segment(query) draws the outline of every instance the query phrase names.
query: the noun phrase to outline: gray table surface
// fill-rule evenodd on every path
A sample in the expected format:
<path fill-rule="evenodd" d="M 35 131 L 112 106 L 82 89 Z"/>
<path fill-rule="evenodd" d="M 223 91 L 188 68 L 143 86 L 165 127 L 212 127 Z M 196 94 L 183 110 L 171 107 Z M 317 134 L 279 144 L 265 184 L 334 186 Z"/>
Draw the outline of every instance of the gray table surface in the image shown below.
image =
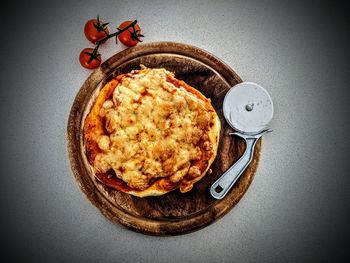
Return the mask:
<path fill-rule="evenodd" d="M 346 256 L 349 233 L 349 165 L 349 79 L 348 27 L 344 22 L 342 9 L 320 3 L 316 5 L 275 1 L 90 1 L 62 2 L 64 1 L 18 4 L 4 8 L 6 28 L 2 23 L 0 97 L 1 121 L 1 216 L 3 248 L 13 259 L 22 258 L 26 261 L 65 262 L 294 262 L 334 259 Z M 264 136 L 261 161 L 253 183 L 239 204 L 219 221 L 199 231 L 177 237 L 152 237 L 133 232 L 110 222 L 89 202 L 80 190 L 72 175 L 66 149 L 66 128 L 69 111 L 77 92 L 90 73 L 79 65 L 77 57 L 83 48 L 91 46 L 83 36 L 83 26 L 86 20 L 95 17 L 98 13 L 115 28 L 122 20 L 138 18 L 147 41 L 175 41 L 195 45 L 214 54 L 232 67 L 243 79 L 259 83 L 267 89 L 274 101 L 275 113 L 271 126 L 275 132 Z M 110 41 L 101 50 L 103 57 L 107 58 L 125 48 Z"/>

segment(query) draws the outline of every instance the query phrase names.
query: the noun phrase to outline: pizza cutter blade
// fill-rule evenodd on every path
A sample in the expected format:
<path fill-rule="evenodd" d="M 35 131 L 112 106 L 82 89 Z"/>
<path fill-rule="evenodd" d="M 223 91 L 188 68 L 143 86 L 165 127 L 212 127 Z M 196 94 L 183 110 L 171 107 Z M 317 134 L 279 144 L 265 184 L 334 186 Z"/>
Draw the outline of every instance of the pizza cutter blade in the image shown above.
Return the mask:
<path fill-rule="evenodd" d="M 230 133 L 230 135 L 235 135 L 244 139 L 246 144 L 246 150 L 239 160 L 224 173 L 218 180 L 214 182 L 210 189 L 210 193 L 215 199 L 223 199 L 239 178 L 252 160 L 255 146 L 260 137 L 264 134 L 273 131 L 270 129 L 266 128 L 273 116 L 273 105 L 271 97 L 266 90 L 257 84 L 250 82 L 244 82 L 236 85 L 228 91 L 224 99 L 223 106 L 223 112 L 226 120 L 229 124 L 236 132 Z"/>

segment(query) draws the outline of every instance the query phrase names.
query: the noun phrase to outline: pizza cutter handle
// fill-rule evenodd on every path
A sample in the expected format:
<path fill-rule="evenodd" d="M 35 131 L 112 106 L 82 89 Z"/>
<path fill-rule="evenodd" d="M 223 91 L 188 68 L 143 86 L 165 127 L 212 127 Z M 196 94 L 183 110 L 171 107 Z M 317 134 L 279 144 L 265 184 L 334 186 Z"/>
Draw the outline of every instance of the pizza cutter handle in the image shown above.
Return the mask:
<path fill-rule="evenodd" d="M 244 153 L 239 160 L 224 173 L 211 187 L 210 190 L 212 196 L 217 199 L 221 199 L 225 197 L 228 192 L 239 178 L 251 161 L 252 159 L 255 145 L 258 139 L 254 138 L 250 138 L 248 139 L 244 138 L 246 143 L 246 149 Z"/>
<path fill-rule="evenodd" d="M 236 182 L 252 160 L 253 159 L 254 149 L 256 144 L 259 139 L 264 133 L 272 131 L 271 129 L 266 129 L 258 134 L 251 136 L 243 134 L 238 132 L 232 133 L 241 137 L 245 140 L 246 144 L 246 149 L 244 153 L 238 161 L 232 166 L 211 186 L 210 191 L 211 195 L 216 199 L 220 199 L 224 198 L 229 191 Z"/>

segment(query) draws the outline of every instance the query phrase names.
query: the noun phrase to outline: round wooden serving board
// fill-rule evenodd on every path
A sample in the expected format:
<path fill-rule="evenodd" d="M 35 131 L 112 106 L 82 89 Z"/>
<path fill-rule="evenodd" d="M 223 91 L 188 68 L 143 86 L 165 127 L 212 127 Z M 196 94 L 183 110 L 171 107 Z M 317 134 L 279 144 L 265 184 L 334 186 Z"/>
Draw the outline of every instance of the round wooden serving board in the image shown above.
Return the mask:
<path fill-rule="evenodd" d="M 209 193 L 210 186 L 219 177 L 233 164 L 237 161 L 244 151 L 245 145 L 243 141 L 237 137 L 228 135 L 232 130 L 225 120 L 222 111 L 223 100 L 226 93 L 231 87 L 243 80 L 227 65 L 209 53 L 196 47 L 172 42 L 155 42 L 157 43 L 140 44 L 132 48 L 127 49 L 113 56 L 105 62 L 94 72 L 90 75 L 78 92 L 71 110 L 68 123 L 68 147 L 69 157 L 74 175 L 81 189 L 93 204 L 110 220 L 121 224 L 130 229 L 147 234 L 158 235 L 173 235 L 182 234 L 202 228 L 208 225 L 224 215 L 238 202 L 247 190 L 252 180 L 258 164 L 261 146 L 261 139 L 256 145 L 253 160 L 242 176 L 224 199 L 216 201 Z M 212 104 L 221 120 L 222 127 L 217 157 L 211 166 L 213 173 L 205 175 L 203 179 L 196 183 L 191 191 L 182 195 L 177 189 L 163 196 L 140 198 L 114 190 L 108 188 L 96 181 L 88 165 L 82 139 L 82 128 L 84 120 L 100 89 L 112 78 L 122 73 L 126 73 L 139 68 L 141 64 L 153 68 L 164 68 L 175 73 L 175 77 L 198 89 L 207 97 L 211 99 Z"/>

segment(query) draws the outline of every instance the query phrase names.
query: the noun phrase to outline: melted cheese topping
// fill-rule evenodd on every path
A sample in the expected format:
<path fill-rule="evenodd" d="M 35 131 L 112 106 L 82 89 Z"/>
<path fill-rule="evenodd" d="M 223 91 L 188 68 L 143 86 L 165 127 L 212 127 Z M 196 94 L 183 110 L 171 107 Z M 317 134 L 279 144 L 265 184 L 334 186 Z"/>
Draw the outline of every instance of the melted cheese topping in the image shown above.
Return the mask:
<path fill-rule="evenodd" d="M 208 139 L 206 132 L 215 115 L 206 105 L 208 100 L 199 98 L 182 87 L 176 87 L 166 80 L 168 76 L 173 74 L 163 69 L 144 69 L 140 73 L 128 74 L 115 89 L 112 99 L 105 101 L 99 115 L 105 118 L 105 125 L 108 135 L 101 135 L 97 140 L 98 145 L 102 152 L 97 154 L 94 163 L 94 168 L 99 172 L 107 172 L 112 168 L 117 176 L 134 189 L 142 190 L 147 188 L 155 178 L 168 177 L 173 182 L 179 182 L 189 173 L 193 175 L 202 174 L 195 166 L 191 167 L 191 163 L 201 158 L 203 152 L 199 146 L 201 138 Z"/>

